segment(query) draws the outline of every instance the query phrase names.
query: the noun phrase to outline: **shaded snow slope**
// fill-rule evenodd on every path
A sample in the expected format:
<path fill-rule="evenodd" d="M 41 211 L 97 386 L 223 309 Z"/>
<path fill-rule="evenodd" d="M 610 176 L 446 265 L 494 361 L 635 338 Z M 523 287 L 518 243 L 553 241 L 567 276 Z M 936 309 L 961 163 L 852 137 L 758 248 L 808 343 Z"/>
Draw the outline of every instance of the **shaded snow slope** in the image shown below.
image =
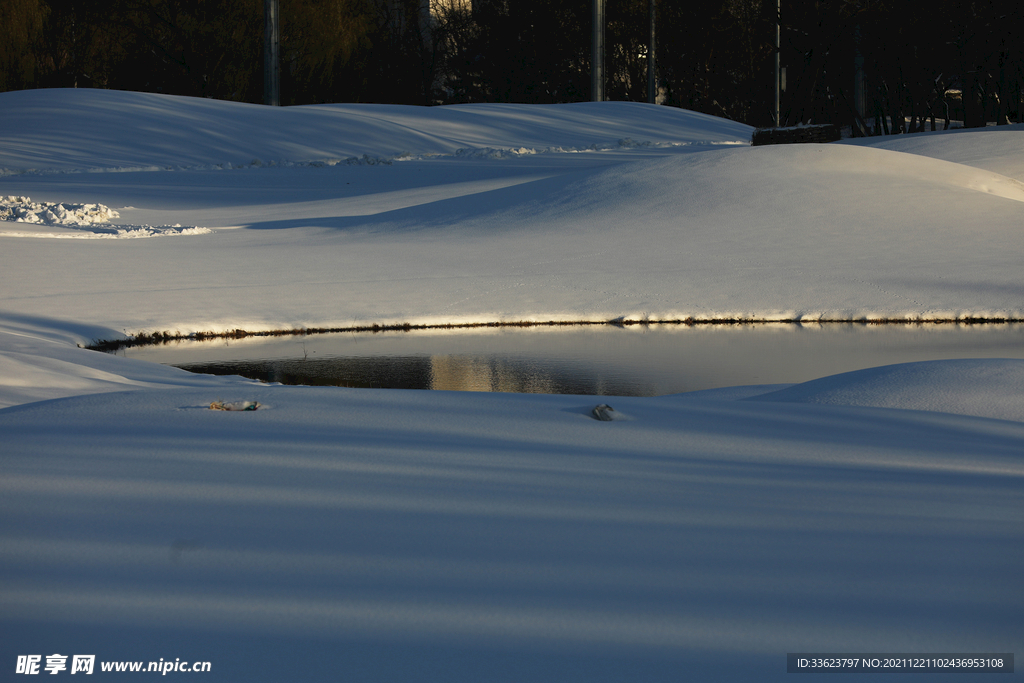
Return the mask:
<path fill-rule="evenodd" d="M 211 661 L 216 680 L 259 681 L 330 678 L 340 671 L 367 681 L 679 681 L 679 676 L 726 681 L 785 680 L 785 652 L 1020 652 L 1022 509 L 1024 424 L 929 413 L 779 403 L 687 400 L 683 397 L 607 400 L 632 419 L 602 423 L 587 415 L 596 402 L 588 397 L 283 387 L 225 387 L 116 392 L 2 409 L 0 588 L 5 660 L 19 653 L 96 653 L 98 660 L 174 658 Z M 258 400 L 265 408 L 251 413 L 210 411 L 211 400 Z"/>
<path fill-rule="evenodd" d="M 258 163 L 345 159 L 351 157 L 389 158 L 402 154 L 452 154 L 464 148 L 523 147 L 580 149 L 651 142 L 662 143 L 750 142 L 752 127 L 680 109 L 633 103 L 582 103 L 558 105 L 461 105 L 430 108 L 398 105 L 340 104 L 275 108 L 258 105 L 145 93 L 80 89 L 0 92 L 0 170 L 147 170 L 204 165 L 233 166 Z"/>
<path fill-rule="evenodd" d="M 844 406 L 866 406 L 942 412 L 1024 422 L 1024 360 L 963 359 L 902 364 L 868 369 L 827 377 L 752 397 L 748 400 Z"/>

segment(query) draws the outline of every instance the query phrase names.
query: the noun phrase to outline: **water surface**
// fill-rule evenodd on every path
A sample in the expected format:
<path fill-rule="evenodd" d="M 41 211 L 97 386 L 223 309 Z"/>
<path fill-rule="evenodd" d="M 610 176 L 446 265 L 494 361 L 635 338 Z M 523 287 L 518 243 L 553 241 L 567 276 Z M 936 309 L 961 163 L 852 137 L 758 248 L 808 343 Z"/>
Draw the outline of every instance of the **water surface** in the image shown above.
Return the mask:
<path fill-rule="evenodd" d="M 264 381 L 306 385 L 573 394 L 651 396 L 731 386 L 795 383 L 848 371 L 902 362 L 957 358 L 1024 358 L 1024 324 L 939 324 L 905 325 L 830 324 L 818 325 L 738 324 L 718 325 L 585 326 L 446 330 L 417 330 L 406 332 L 350 333 L 179 342 L 124 350 L 125 355 L 211 374 L 236 374 Z"/>

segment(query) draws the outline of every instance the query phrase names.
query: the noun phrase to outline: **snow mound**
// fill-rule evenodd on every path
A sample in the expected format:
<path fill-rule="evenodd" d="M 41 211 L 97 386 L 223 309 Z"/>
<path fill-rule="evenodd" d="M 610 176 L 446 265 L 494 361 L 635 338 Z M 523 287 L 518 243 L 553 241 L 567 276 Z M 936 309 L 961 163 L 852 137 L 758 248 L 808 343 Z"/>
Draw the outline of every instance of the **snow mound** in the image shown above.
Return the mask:
<path fill-rule="evenodd" d="M 431 107 L 367 104 L 342 104 L 278 107 L 145 93 L 84 89 L 46 89 L 0 93 L 0 176 L 23 172 L 122 171 L 223 166 L 226 160 L 272 159 L 278 165 L 322 159 L 355 160 L 347 163 L 370 164 L 406 152 L 411 155 L 455 155 L 459 149 L 582 149 L 611 140 L 644 140 L 653 143 L 749 143 L 753 128 L 739 123 L 675 108 L 627 102 L 587 102 L 552 105 L 482 104 Z"/>
<path fill-rule="evenodd" d="M 891 408 L 939 412 L 1024 422 L 1024 360 L 1008 359 L 964 359 L 958 360 L 928 361 L 893 365 L 867 369 L 826 377 L 742 400 Z"/>
<path fill-rule="evenodd" d="M 566 182 L 558 178 L 536 186 L 547 190 L 532 205 L 554 225 L 574 221 L 580 224 L 643 225 L 647 233 L 658 224 L 675 234 L 683 225 L 690 234 L 706 232 L 719 235 L 727 225 L 735 241 L 727 246 L 733 255 L 744 243 L 759 244 L 767 231 L 775 233 L 773 239 L 792 240 L 790 251 L 806 261 L 809 250 L 832 234 L 846 238 L 857 233 L 869 234 L 875 241 L 913 234 L 912 252 L 922 253 L 921 241 L 941 227 L 962 235 L 971 223 L 967 210 L 986 211 L 991 208 L 1012 217 L 1012 239 L 1019 240 L 1019 206 L 989 201 L 994 198 L 1024 202 L 1024 184 L 995 172 L 911 154 L 830 144 L 745 148 L 728 147 L 630 163 L 589 173 Z M 994 219 L 971 230 L 995 230 L 1002 220 Z M 830 244 L 829 253 L 838 253 L 837 244 Z M 952 215 L 962 216 L 961 222 L 950 222 Z M 750 230 L 745 239 L 739 239 L 740 231 Z"/>
<path fill-rule="evenodd" d="M 908 153 L 962 164 L 991 171 L 1024 182 L 1024 124 L 974 129 L 958 129 L 909 135 L 885 136 L 845 140 L 841 143 Z"/>
<path fill-rule="evenodd" d="M 54 225 L 86 226 L 101 223 L 106 223 L 111 219 L 119 217 L 119 213 L 101 204 L 83 204 L 40 202 L 32 202 L 29 197 L 19 196 L 0 196 L 0 220 L 28 223 Z"/>

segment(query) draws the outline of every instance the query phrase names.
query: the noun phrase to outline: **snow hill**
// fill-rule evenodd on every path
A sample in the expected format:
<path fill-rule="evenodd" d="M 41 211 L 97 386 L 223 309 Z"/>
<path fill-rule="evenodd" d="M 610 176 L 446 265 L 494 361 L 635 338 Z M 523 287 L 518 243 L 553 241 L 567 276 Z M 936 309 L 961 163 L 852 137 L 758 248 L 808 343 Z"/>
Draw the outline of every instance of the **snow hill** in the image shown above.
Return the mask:
<path fill-rule="evenodd" d="M 390 160 L 401 155 L 494 155 L 500 149 L 526 155 L 551 148 L 571 151 L 642 144 L 749 143 L 751 127 L 697 113 L 665 108 L 649 108 L 627 103 L 580 103 L 548 106 L 475 104 L 431 108 L 393 105 L 339 104 L 278 108 L 257 105 L 144 93 L 74 89 L 0 92 L 0 169 L 48 171 L 151 170 L 199 166 L 234 167 L 268 163 L 335 163 L 349 159 Z"/>

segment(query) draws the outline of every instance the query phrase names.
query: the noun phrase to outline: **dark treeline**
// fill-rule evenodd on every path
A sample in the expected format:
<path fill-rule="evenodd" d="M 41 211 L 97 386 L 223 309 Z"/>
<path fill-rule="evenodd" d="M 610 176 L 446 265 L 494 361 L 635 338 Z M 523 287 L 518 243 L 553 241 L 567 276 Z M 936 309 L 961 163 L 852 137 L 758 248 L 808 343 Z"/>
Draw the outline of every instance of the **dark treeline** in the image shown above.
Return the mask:
<path fill-rule="evenodd" d="M 431 104 L 471 102 L 555 103 L 590 99 L 591 0 L 474 0 L 472 7 L 464 0 L 419 0 L 281 0 L 281 103 L 360 102 Z M 950 118 L 971 125 L 1021 119 L 1024 96 L 1024 4 L 1019 0 L 902 0 L 782 0 L 780 58 L 786 74 L 780 109 L 783 124 L 830 122 L 883 132 L 918 131 L 926 122 L 943 127 Z M 0 90 L 48 87 L 90 87 L 157 92 L 251 102 L 263 101 L 263 0 L 0 0 Z M 776 0 L 720 0 L 700 3 L 660 0 L 657 5 L 658 101 L 760 126 L 773 122 Z M 648 0 L 607 0 L 607 99 L 647 101 Z"/>

